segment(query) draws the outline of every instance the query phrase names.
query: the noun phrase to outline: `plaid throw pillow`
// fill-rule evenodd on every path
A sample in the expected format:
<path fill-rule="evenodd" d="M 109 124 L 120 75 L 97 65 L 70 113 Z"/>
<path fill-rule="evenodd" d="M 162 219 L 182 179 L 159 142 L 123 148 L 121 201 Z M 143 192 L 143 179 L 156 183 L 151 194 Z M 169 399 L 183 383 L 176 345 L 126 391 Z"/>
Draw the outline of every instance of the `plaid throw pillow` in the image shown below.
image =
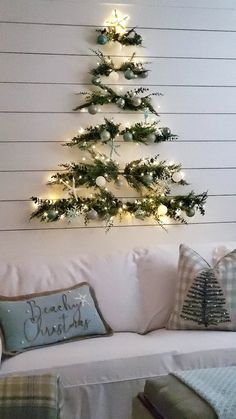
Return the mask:
<path fill-rule="evenodd" d="M 170 329 L 231 330 L 236 330 L 236 249 L 229 253 L 219 260 L 215 266 L 211 267 L 200 255 L 190 248 L 182 244 L 180 248 L 178 271 L 178 279 L 174 309 L 169 319 L 167 328 Z"/>

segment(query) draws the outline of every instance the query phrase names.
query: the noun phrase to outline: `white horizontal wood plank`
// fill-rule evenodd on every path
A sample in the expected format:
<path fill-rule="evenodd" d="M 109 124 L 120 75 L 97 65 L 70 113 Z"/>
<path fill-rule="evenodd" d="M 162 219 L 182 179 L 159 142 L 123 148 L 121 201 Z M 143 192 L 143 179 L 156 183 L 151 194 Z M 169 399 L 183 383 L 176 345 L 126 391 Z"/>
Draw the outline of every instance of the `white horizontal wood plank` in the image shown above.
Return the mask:
<path fill-rule="evenodd" d="M 1 128 L 0 137 L 0 141 L 25 141 L 29 142 L 40 141 L 63 141 L 75 135 L 81 127 L 85 128 L 94 124 L 103 123 L 103 117 L 109 118 L 114 117 L 115 122 L 127 123 L 127 121 L 134 123 L 144 120 L 142 115 L 132 114 L 127 115 L 123 113 L 111 115 L 107 114 L 98 114 L 92 117 L 87 113 L 75 113 L 69 114 L 30 114 L 24 113 L 20 114 L 16 113 L 0 114 L 0 124 Z M 180 140 L 197 140 L 201 141 L 208 140 L 236 140 L 235 128 L 236 120 L 236 115 L 208 115 L 204 114 L 198 115 L 187 115 L 161 115 L 160 120 L 160 126 L 169 126 L 174 133 L 178 134 Z"/>
<path fill-rule="evenodd" d="M 228 224 L 179 225 L 169 227 L 167 232 L 160 227 L 156 227 L 114 228 L 108 234 L 102 229 L 89 229 L 45 230 L 33 231 L 35 230 L 20 231 L 0 232 L 0 240 L 4 245 L 1 246 L 0 260 L 4 262 L 8 261 L 11 263 L 14 261 L 22 262 L 23 260 L 27 262 L 31 258 L 36 259 L 41 258 L 52 261 L 53 259 L 57 260 L 62 257 L 70 259 L 84 253 L 93 253 L 100 254 L 118 250 L 128 250 L 135 247 L 148 248 L 153 248 L 159 244 L 175 244 L 177 249 L 181 242 L 191 244 L 193 249 L 196 242 L 209 242 L 215 241 L 217 246 L 225 241 L 235 241 L 236 229 L 236 223 Z"/>
<path fill-rule="evenodd" d="M 176 142 L 172 142 L 162 143 L 148 146 L 123 143 L 122 148 L 119 149 L 120 157 L 114 157 L 122 163 L 144 157 L 149 157 L 159 154 L 161 160 L 173 161 L 181 163 L 184 168 L 229 167 L 235 167 L 236 142 L 228 143 L 227 147 L 222 142 L 216 143 L 207 142 L 205 143 L 180 143 Z M 87 156 L 89 162 L 92 162 L 88 155 L 74 148 L 62 147 L 60 145 L 51 143 L 47 144 L 39 143 L 0 143 L 0 153 L 2 161 L 1 170 L 58 170 L 61 163 L 65 163 L 69 161 L 82 161 L 82 156 Z M 109 149 L 106 147 L 99 149 L 109 155 Z"/>
<path fill-rule="evenodd" d="M 4 172 L 0 174 L 0 200 L 28 200 L 32 196 L 36 196 L 50 199 L 53 196 L 65 196 L 65 192 L 55 186 L 51 187 L 46 184 L 54 172 Z M 184 187 L 174 188 L 175 193 L 185 193 L 192 189 L 197 193 L 207 190 L 209 194 L 235 194 L 236 188 L 236 169 L 206 169 L 196 170 L 190 169 L 185 171 L 185 179 L 190 183 L 189 186 Z M 135 195 L 134 191 L 126 191 L 124 187 L 118 189 L 114 189 L 115 196 L 124 195 L 128 196 Z M 111 183 L 107 186 L 111 191 Z"/>
<path fill-rule="evenodd" d="M 53 223 L 43 223 L 36 219 L 29 221 L 29 217 L 33 210 L 33 206 L 32 203 L 26 202 L 0 202 L 0 230 L 16 229 L 25 228 L 23 229 L 43 228 L 63 228 L 84 226 L 82 218 L 79 217 L 69 224 L 64 220 Z M 204 217 L 198 214 L 191 218 L 186 218 L 190 223 L 225 222 L 235 222 L 236 218 L 235 213 L 236 197 L 209 197 L 206 206 L 206 214 Z M 132 217 L 127 217 L 121 224 L 130 225 L 155 224 L 155 222 L 150 219 L 143 222 Z M 100 226 L 104 224 L 98 222 L 93 222 L 90 226 Z M 226 207 L 228 211 L 222 211 L 222 206 Z M 115 219 L 115 225 L 120 225 L 119 221 Z"/>
<path fill-rule="evenodd" d="M 76 93 L 90 90 L 88 86 L 65 85 L 22 85 L 0 84 L 0 111 L 8 111 L 13 112 L 17 111 L 38 112 L 71 112 L 74 107 L 85 102 L 84 97 Z M 198 88 L 189 87 L 185 88 L 173 87 L 161 87 L 162 96 L 152 97 L 152 103 L 156 110 L 161 113 L 236 113 L 236 89 L 220 88 Z M 118 106 L 114 105 L 105 105 L 100 107 L 102 112 L 119 112 Z M 150 88 L 149 93 L 161 90 Z M 117 94 L 120 88 L 116 87 Z M 123 92 L 128 89 L 124 88 Z M 126 112 L 121 110 L 121 113 Z"/>
<path fill-rule="evenodd" d="M 236 32 L 220 32 L 172 31 L 149 29 L 140 29 L 139 32 L 142 35 L 145 48 L 131 48 L 125 47 L 122 51 L 117 49 L 111 49 L 109 44 L 101 49 L 106 53 L 114 55 L 125 56 L 129 55 L 131 51 L 135 51 L 142 56 L 157 56 L 192 57 L 213 58 L 217 57 L 224 58 L 236 58 L 235 50 Z M 0 37 L 3 41 L 1 48 L 1 52 L 16 52 L 62 54 L 89 54 L 91 48 L 97 48 L 96 39 L 97 34 L 93 28 L 83 27 L 32 25 L 16 24 L 13 31 L 12 25 L 3 22 L 0 26 Z"/>
<path fill-rule="evenodd" d="M 137 24 L 145 26 L 175 27 L 187 28 L 191 27 L 213 29 L 235 29 L 235 0 L 202 0 L 197 2 L 194 0 L 177 1 L 157 0 L 138 0 L 126 1 L 120 0 L 118 5 L 118 9 L 124 14 L 129 14 L 130 18 L 130 25 L 136 26 Z M 75 24 L 84 24 L 86 19 L 86 24 L 102 25 L 107 16 L 109 16 L 113 8 L 117 8 L 117 4 L 111 0 L 104 2 L 100 0 L 86 0 L 66 1 L 66 8 L 63 1 L 58 1 L 36 0 L 23 0 L 16 2 L 5 0 L 1 0 L 0 4 L 2 20 L 11 21 L 36 22 Z"/>
<path fill-rule="evenodd" d="M 71 83 L 90 83 L 91 79 L 90 70 L 96 67 L 98 61 L 96 57 L 91 56 L 87 57 L 34 55 L 0 54 L 0 61 L 1 70 L 0 81 L 2 82 Z M 162 85 L 211 85 L 229 86 L 236 85 L 236 61 L 212 60 L 202 60 L 190 59 L 186 60 L 178 59 L 166 59 L 152 58 L 146 67 L 150 70 L 148 78 L 144 79 L 136 79 L 133 81 L 129 81 L 129 84 L 140 84 L 145 85 L 149 84 Z M 121 72 L 118 84 L 127 83 Z M 105 83 L 113 84 L 108 78 L 102 77 Z M 227 74 L 227 79 L 224 75 Z"/>

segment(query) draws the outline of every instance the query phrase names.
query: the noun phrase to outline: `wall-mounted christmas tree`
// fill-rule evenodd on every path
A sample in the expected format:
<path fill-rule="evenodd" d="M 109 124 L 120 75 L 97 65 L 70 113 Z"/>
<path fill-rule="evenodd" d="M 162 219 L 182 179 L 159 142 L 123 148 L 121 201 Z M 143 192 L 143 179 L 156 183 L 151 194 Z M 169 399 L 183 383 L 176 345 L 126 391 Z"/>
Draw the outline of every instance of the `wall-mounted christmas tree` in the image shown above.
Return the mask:
<path fill-rule="evenodd" d="M 121 168 L 113 156 L 121 154 L 122 146 L 118 149 L 120 141 L 146 145 L 166 141 L 173 140 L 178 137 L 172 133 L 169 128 L 159 126 L 158 114 L 152 104 L 151 97 L 160 93 L 149 93 L 147 88 L 140 87 L 123 92 L 108 84 L 110 80 L 116 81 L 120 74 L 126 80 L 147 78 L 149 70 L 145 67 L 147 63 L 138 60 L 134 53 L 121 63 L 117 64 L 116 58 L 105 54 L 100 49 L 94 51 L 99 59 L 98 65 L 91 72 L 94 89 L 90 92 L 82 92 L 85 98 L 85 102 L 77 106 L 73 111 L 86 110 L 91 116 L 99 112 L 100 108 L 106 105 L 115 105 L 121 113 L 127 111 L 143 113 L 142 122 L 123 126 L 112 119 L 105 118 L 101 124 L 81 129 L 77 135 L 64 145 L 71 147 L 75 147 L 87 152 L 88 157 L 76 163 L 72 162 L 61 165 L 63 170 L 53 175 L 49 183 L 51 185 L 59 184 L 67 193 L 63 199 L 52 200 L 48 199 L 31 198 L 37 207 L 30 218 L 36 217 L 45 222 L 53 222 L 65 218 L 69 221 L 79 216 L 83 217 L 85 224 L 92 220 L 99 220 L 105 222 L 106 228 L 112 227 L 115 218 L 122 222 L 127 214 L 140 220 L 153 219 L 160 225 L 164 224 L 163 217 L 168 217 L 178 222 L 186 223 L 186 217 L 192 217 L 198 209 L 204 216 L 204 205 L 207 197 L 207 193 L 195 194 L 193 191 L 185 195 L 176 195 L 171 193 L 171 187 L 177 185 L 186 185 L 180 164 L 169 163 L 164 160 L 160 160 L 158 155 L 131 161 Z M 100 48 L 106 44 L 119 45 L 123 47 L 132 46 L 142 48 L 142 38 L 134 28 L 126 29 L 127 17 L 120 18 L 114 10 L 112 20 L 102 29 L 98 29 L 97 42 Z M 140 195 L 136 198 L 125 199 L 117 196 L 109 190 L 109 186 L 115 186 L 121 190 L 125 182 Z M 108 148 L 106 155 L 96 150 L 99 144 Z M 93 188 L 87 196 L 81 195 L 80 188 Z M 148 122 L 151 114 L 157 119 Z"/>

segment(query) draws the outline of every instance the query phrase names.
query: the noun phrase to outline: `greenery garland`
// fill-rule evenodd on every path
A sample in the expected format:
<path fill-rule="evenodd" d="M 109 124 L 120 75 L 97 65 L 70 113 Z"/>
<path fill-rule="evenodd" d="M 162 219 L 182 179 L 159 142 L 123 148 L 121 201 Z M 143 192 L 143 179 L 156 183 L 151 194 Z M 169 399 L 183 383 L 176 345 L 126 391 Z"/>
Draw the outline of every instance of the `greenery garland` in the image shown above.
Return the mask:
<path fill-rule="evenodd" d="M 142 77 L 141 78 L 147 77 L 148 73 L 149 70 L 145 69 L 144 67 L 144 63 L 142 62 L 133 62 L 134 56 L 135 58 L 135 52 L 128 61 L 123 63 L 120 67 L 116 67 L 110 56 L 104 56 L 104 54 L 99 50 L 92 50 L 97 56 L 101 61 L 96 68 L 93 69 L 89 72 L 94 76 L 109 76 L 113 71 L 116 72 L 121 72 L 125 73 L 128 69 L 132 72 L 134 77 L 129 77 L 132 78 Z M 94 84 L 98 84 L 98 80 L 95 78 L 91 81 L 94 81 Z"/>
<path fill-rule="evenodd" d="M 142 37 L 135 30 L 135 28 L 130 28 L 132 29 L 127 30 L 122 34 L 117 32 L 115 27 L 113 26 L 109 26 L 106 28 L 100 29 L 96 29 L 96 32 L 99 32 L 100 34 L 97 39 L 97 43 L 104 45 L 105 44 L 110 41 L 117 42 L 125 46 L 141 46 L 142 44 Z M 104 38 L 99 38 L 101 36 Z"/>
<path fill-rule="evenodd" d="M 205 193 L 198 195 L 192 191 L 187 195 L 167 196 L 163 196 L 152 194 L 148 194 L 140 198 L 133 201 L 124 201 L 115 197 L 111 192 L 103 190 L 91 197 L 79 198 L 72 197 L 65 199 L 61 199 L 54 201 L 47 199 L 43 200 L 36 197 L 32 197 L 33 202 L 37 205 L 37 209 L 32 213 L 31 218 L 38 218 L 42 221 L 47 222 L 53 222 L 65 218 L 70 221 L 80 215 L 84 217 L 85 224 L 94 219 L 104 220 L 108 230 L 113 224 L 113 217 L 117 217 L 121 220 L 123 216 L 129 214 L 139 219 L 143 220 L 152 216 L 157 223 L 163 225 L 163 214 L 177 222 L 186 223 L 184 213 L 189 217 L 193 216 L 197 209 L 203 216 L 205 213 L 204 205 L 208 194 Z"/>
<path fill-rule="evenodd" d="M 80 132 L 69 141 L 63 144 L 70 147 L 77 146 L 80 150 L 88 150 L 96 144 L 98 143 L 111 145 L 113 140 L 120 135 L 126 138 L 125 134 L 130 134 L 125 141 L 131 141 L 137 143 L 150 144 L 151 140 L 155 143 L 158 143 L 164 141 L 170 141 L 177 138 L 177 135 L 173 134 L 168 127 L 158 127 L 158 122 L 148 123 L 144 123 L 140 122 L 120 130 L 120 124 L 116 124 L 111 120 L 104 118 L 105 123 L 98 125 L 94 126 L 90 126 Z"/>
<path fill-rule="evenodd" d="M 129 91 L 122 95 L 115 92 L 112 88 L 100 83 L 99 86 L 102 90 L 102 92 L 98 92 L 94 91 L 90 92 L 80 92 L 78 93 L 85 96 L 86 102 L 76 107 L 72 110 L 76 111 L 80 110 L 84 108 L 88 108 L 88 111 L 93 114 L 98 112 L 98 109 L 95 109 L 96 105 L 101 105 L 113 103 L 125 110 L 138 111 L 148 109 L 152 113 L 158 116 L 158 114 L 151 104 L 150 102 L 151 96 L 158 95 L 163 95 L 160 93 L 152 93 L 145 96 L 139 97 L 138 95 L 150 90 L 142 87 Z"/>
<path fill-rule="evenodd" d="M 129 185 L 134 189 L 139 192 L 144 188 L 151 190 L 162 189 L 162 193 L 169 193 L 170 189 L 167 184 L 167 182 L 177 183 L 182 185 L 187 185 L 187 182 L 181 177 L 177 182 L 173 179 L 173 175 L 180 172 L 182 167 L 180 164 L 168 164 L 165 160 L 159 161 L 158 159 L 159 155 L 149 159 L 140 159 L 132 161 L 126 164 L 123 171 L 119 170 L 118 163 L 108 158 L 103 154 L 95 154 L 94 152 L 90 152 L 91 156 L 94 158 L 93 163 L 83 163 L 77 164 L 73 162 L 60 165 L 67 171 L 58 173 L 52 176 L 48 184 L 50 185 L 59 184 L 63 184 L 63 189 L 77 188 L 81 186 L 92 187 L 99 187 L 96 182 L 98 177 L 103 177 L 104 183 L 113 181 L 118 183 L 122 176 L 124 177 Z"/>
<path fill-rule="evenodd" d="M 88 150 L 93 146 L 98 143 L 107 144 L 114 140 L 119 134 L 119 130 L 120 124 L 116 124 L 111 120 L 104 118 L 105 123 L 98 125 L 94 126 L 90 126 L 80 132 L 69 141 L 63 145 L 71 147 L 78 146 L 82 150 Z M 102 137 L 104 132 L 108 132 L 110 136 L 109 138 Z"/>

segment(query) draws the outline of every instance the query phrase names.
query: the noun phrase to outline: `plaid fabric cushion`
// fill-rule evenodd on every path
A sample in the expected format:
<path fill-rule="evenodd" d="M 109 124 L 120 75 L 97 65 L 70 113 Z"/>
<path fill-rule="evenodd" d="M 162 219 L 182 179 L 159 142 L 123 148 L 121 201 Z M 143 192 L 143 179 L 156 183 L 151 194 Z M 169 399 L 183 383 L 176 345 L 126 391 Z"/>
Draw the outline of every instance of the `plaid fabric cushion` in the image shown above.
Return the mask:
<path fill-rule="evenodd" d="M 13 376 L 0 378 L 0 419 L 10 419 L 14 418 L 21 419 L 27 419 L 31 418 L 38 419 L 60 419 L 59 382 L 59 378 L 51 374 L 43 374 L 45 375 L 21 376 Z"/>
<path fill-rule="evenodd" d="M 205 330 L 206 326 L 203 324 L 198 324 L 197 322 L 181 317 L 181 312 L 189 290 L 198 276 L 203 272 L 213 273 L 216 280 L 223 293 L 223 296 L 225 300 L 225 307 L 230 317 L 230 322 L 222 322 L 216 325 L 208 325 L 207 330 L 236 330 L 236 249 L 219 260 L 213 268 L 197 253 L 186 245 L 180 245 L 180 249 L 178 271 L 178 281 L 174 309 L 169 319 L 167 326 L 168 329 L 198 329 Z"/>

